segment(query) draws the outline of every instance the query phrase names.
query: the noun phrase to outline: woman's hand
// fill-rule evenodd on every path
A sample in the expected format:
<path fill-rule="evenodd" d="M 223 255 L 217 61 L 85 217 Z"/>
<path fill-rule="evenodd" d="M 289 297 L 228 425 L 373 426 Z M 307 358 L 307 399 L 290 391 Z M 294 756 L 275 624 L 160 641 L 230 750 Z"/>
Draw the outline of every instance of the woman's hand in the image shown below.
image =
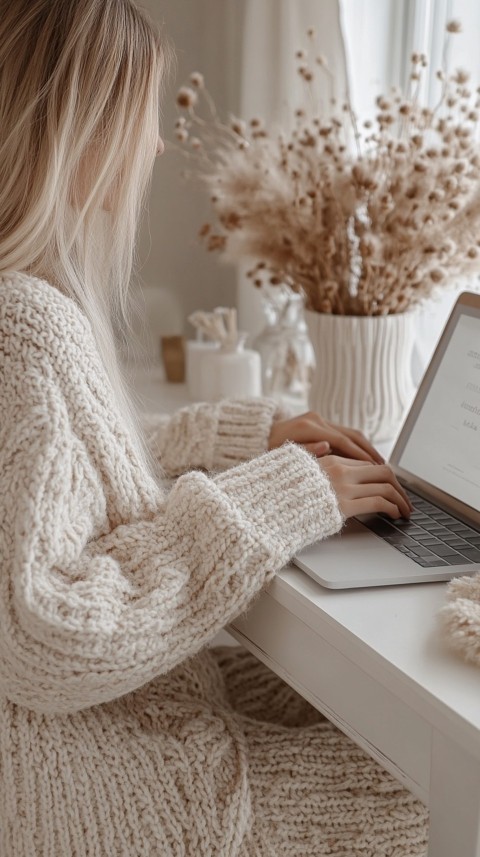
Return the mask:
<path fill-rule="evenodd" d="M 413 508 L 404 490 L 388 465 L 371 464 L 330 455 L 323 458 L 319 465 L 329 478 L 338 500 L 341 511 L 346 518 L 362 514 L 377 513 L 387 514 L 394 519 L 402 517 L 408 518 Z"/>
<path fill-rule="evenodd" d="M 312 411 L 292 419 L 277 421 L 273 423 L 269 439 L 269 450 L 279 447 L 287 441 L 296 442 L 318 457 L 333 453 L 352 459 L 383 464 L 384 460 L 368 441 L 361 432 L 334 424 L 329 422 Z"/>

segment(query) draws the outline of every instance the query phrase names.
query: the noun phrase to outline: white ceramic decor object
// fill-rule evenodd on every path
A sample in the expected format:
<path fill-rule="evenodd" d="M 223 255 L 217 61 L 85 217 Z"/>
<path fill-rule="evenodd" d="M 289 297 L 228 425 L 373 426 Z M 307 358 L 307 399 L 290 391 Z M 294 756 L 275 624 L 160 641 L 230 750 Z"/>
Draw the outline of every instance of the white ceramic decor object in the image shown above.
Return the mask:
<path fill-rule="evenodd" d="M 261 395 L 261 360 L 258 352 L 244 348 L 246 335 L 240 335 L 237 344 L 224 346 L 204 353 L 202 357 L 200 370 L 202 397 L 205 401 L 217 401 L 224 398 L 233 397 L 256 397 Z"/>
<path fill-rule="evenodd" d="M 202 363 L 205 356 L 215 350 L 218 350 L 218 343 L 208 341 L 190 340 L 186 342 L 186 380 L 188 392 L 192 401 L 206 401 L 202 385 Z"/>
<path fill-rule="evenodd" d="M 378 443 L 390 441 L 395 437 L 415 393 L 415 385 L 412 378 L 412 359 L 415 335 L 415 313 L 403 313 L 380 317 L 332 315 L 306 311 L 305 315 L 309 333 L 315 354 L 316 364 L 309 395 L 309 406 L 328 420 L 361 430 L 371 441 Z"/>

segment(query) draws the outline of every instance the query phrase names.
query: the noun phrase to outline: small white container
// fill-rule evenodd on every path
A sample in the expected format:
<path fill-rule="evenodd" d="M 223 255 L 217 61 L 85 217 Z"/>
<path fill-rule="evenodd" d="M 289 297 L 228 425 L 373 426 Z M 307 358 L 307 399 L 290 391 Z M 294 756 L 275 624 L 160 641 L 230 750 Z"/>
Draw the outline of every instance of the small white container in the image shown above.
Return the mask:
<path fill-rule="evenodd" d="M 258 352 L 244 348 L 246 334 L 240 334 L 237 344 L 225 346 L 204 353 L 201 360 L 200 372 L 202 397 L 204 401 L 217 401 L 224 398 L 239 397 L 261 397 L 261 359 Z"/>
<path fill-rule="evenodd" d="M 205 355 L 219 349 L 218 344 L 210 341 L 190 340 L 186 342 L 186 381 L 189 395 L 192 401 L 205 401 L 202 386 L 202 363 Z"/>

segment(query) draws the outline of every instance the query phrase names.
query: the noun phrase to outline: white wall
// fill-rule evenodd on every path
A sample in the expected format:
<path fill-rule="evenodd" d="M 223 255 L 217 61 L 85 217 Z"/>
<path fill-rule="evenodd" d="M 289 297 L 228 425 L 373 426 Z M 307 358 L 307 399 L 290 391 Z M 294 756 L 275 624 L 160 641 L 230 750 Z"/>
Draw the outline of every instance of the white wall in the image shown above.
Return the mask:
<path fill-rule="evenodd" d="M 219 263 L 218 257 L 207 253 L 196 236 L 203 221 L 209 218 L 209 204 L 202 190 L 183 180 L 180 174 L 187 164 L 178 152 L 168 151 L 168 149 L 156 164 L 148 215 L 144 220 L 140 237 L 140 272 L 144 284 L 170 289 L 180 302 L 183 318 L 196 308 L 210 309 L 219 304 L 233 304 L 235 300 L 235 270 Z M 143 0 L 143 4 L 160 23 L 175 46 L 177 65 L 164 97 L 163 135 L 167 141 L 174 139 L 174 124 L 176 116 L 175 97 L 178 87 L 187 80 L 190 73 L 197 70 L 204 74 L 210 91 L 220 111 L 235 110 L 238 100 L 238 62 L 234 32 L 242 4 L 233 0 Z M 184 321 L 185 332 L 191 333 Z M 174 333 L 183 332 L 178 330 L 164 331 Z"/>
<path fill-rule="evenodd" d="M 157 21 L 163 22 L 165 31 L 174 43 L 178 62 L 175 80 L 170 84 L 164 102 L 163 137 L 174 139 L 175 97 L 178 86 L 187 81 L 191 71 L 197 70 L 203 73 L 220 114 L 226 118 L 231 111 L 246 118 L 259 114 L 268 121 L 285 120 L 285 108 L 297 103 L 301 90 L 295 70 L 294 50 L 304 46 L 307 26 L 316 25 L 320 46 L 335 71 L 341 97 L 345 89 L 345 69 L 341 38 L 338 0 L 142 0 Z M 183 319 L 195 308 L 210 309 L 219 304 L 238 304 L 241 326 L 253 334 L 264 325 L 259 296 L 241 274 L 237 290 L 237 271 L 204 250 L 197 237 L 199 228 L 211 215 L 210 204 L 203 189 L 181 180 L 180 173 L 187 166 L 180 154 L 168 149 L 156 166 L 150 205 L 150 217 L 146 218 L 141 234 L 140 250 L 142 280 L 148 285 L 166 288 L 179 300 Z M 155 333 L 180 332 L 159 329 Z"/>

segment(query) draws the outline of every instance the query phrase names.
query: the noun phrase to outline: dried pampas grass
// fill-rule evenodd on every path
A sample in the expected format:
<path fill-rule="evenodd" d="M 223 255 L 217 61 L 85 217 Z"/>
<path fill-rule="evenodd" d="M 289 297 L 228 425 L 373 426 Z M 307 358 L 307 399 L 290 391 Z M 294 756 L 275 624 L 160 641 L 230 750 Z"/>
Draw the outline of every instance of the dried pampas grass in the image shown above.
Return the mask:
<path fill-rule="evenodd" d="M 179 90 L 178 105 L 186 112 L 177 119 L 176 135 L 194 166 L 193 172 L 208 184 L 217 224 L 204 224 L 200 234 L 209 250 L 222 252 L 229 260 L 250 259 L 256 262 L 249 275 L 256 286 L 285 284 L 305 295 L 307 308 L 326 313 L 357 315 L 385 315 L 407 311 L 429 297 L 438 288 L 480 271 L 480 151 L 478 142 L 480 89 L 471 90 L 468 74 L 461 69 L 450 75 L 445 67 L 438 72 L 442 93 L 434 110 L 420 104 L 419 91 L 427 60 L 424 54 L 413 54 L 409 90 L 406 94 L 393 89 L 389 95 L 376 98 L 377 118 L 360 125 L 348 101 L 339 108 L 332 102 L 332 112 L 327 118 L 301 106 L 294 111 L 294 130 L 290 133 L 268 131 L 260 117 L 247 123 L 234 117 L 228 126 L 220 122 L 200 74 L 191 75 L 190 86 Z M 325 59 L 316 55 L 314 32 L 309 30 L 309 49 L 296 52 L 299 73 L 311 98 L 317 74 L 332 76 Z M 446 40 L 462 29 L 458 21 L 448 23 Z M 206 120 L 196 109 L 202 98 L 211 116 Z"/>

